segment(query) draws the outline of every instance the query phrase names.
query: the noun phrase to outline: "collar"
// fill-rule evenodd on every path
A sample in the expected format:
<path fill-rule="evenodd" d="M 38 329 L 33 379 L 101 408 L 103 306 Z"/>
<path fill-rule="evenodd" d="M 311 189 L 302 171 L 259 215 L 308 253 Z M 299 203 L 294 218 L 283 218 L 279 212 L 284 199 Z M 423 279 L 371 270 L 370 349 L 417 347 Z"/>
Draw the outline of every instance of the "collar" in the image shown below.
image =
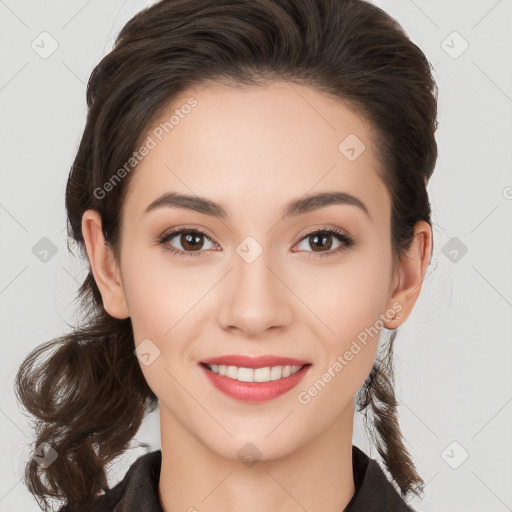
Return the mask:
<path fill-rule="evenodd" d="M 364 511 L 369 512 L 416 512 L 410 508 L 400 496 L 385 475 L 381 467 L 376 460 L 370 458 L 361 450 L 356 446 L 352 445 L 353 466 L 353 470 L 355 489 L 355 494 L 342 512 L 360 512 Z"/>
<path fill-rule="evenodd" d="M 147 512 L 163 512 L 158 496 L 158 489 L 162 457 L 160 449 L 141 456 L 130 466 L 123 479 L 115 487 L 106 490 L 106 493 L 95 498 L 95 512 L 133 512 L 143 510 Z M 355 493 L 349 503 L 342 512 L 415 512 L 403 500 L 386 477 L 378 462 L 368 457 L 363 451 L 353 445 L 352 450 Z M 69 508 L 63 507 L 60 512 L 68 512 Z"/>

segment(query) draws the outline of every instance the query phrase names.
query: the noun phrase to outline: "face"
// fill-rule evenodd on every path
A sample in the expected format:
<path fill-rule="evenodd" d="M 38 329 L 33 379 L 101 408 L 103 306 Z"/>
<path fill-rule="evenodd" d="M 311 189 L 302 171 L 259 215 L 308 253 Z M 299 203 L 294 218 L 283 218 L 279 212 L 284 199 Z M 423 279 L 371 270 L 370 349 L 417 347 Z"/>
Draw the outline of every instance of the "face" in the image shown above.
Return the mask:
<path fill-rule="evenodd" d="M 378 174 L 379 162 L 370 138 L 370 126 L 341 102 L 303 86 L 275 82 L 267 86 L 241 90 L 218 84 L 187 91 L 177 98 L 147 132 L 152 146 L 133 173 L 122 214 L 120 275 L 137 345 L 148 339 L 151 364 L 140 364 L 146 380 L 159 399 L 163 429 L 186 432 L 213 452 L 232 459 L 246 442 L 253 442 L 268 460 L 292 452 L 339 423 L 352 424 L 354 397 L 368 375 L 376 354 L 381 326 L 392 318 L 394 278 L 390 240 L 391 199 Z M 226 355 L 289 357 L 308 362 L 299 382 L 287 392 L 260 402 L 230 397 L 212 384 L 200 362 Z M 216 208 L 196 207 L 190 200 L 147 207 L 166 193 L 186 195 L 216 203 Z M 339 194 L 331 201 L 303 202 L 308 196 L 325 193 Z M 167 132 L 161 128 L 177 108 L 181 112 Z M 289 206 L 297 200 L 303 201 L 290 211 Z"/>

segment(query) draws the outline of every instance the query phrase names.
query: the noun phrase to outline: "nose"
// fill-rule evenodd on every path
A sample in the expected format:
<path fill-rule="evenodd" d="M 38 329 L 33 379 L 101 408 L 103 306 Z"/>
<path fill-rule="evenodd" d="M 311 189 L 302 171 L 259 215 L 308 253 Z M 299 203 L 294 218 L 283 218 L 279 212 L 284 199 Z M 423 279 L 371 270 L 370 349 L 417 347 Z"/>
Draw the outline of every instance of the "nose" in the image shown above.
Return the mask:
<path fill-rule="evenodd" d="M 229 331 L 239 331 L 239 335 L 249 338 L 260 338 L 265 336 L 268 331 L 275 335 L 276 329 L 286 328 L 292 321 L 293 314 L 291 301 L 293 298 L 293 294 L 286 285 L 285 277 L 279 268 L 271 267 L 264 251 L 257 259 L 249 263 L 242 258 L 236 259 L 234 266 L 222 285 L 218 320 L 222 328 Z"/>

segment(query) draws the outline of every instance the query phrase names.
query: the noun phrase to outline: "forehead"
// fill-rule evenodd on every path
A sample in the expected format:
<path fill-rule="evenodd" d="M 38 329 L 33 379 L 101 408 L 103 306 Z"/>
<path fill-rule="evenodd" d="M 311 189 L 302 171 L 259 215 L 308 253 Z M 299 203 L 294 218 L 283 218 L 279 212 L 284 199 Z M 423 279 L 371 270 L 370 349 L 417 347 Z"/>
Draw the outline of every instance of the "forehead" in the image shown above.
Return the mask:
<path fill-rule="evenodd" d="M 152 146 L 135 169 L 126 198 L 125 208 L 128 216 L 141 217 L 149 204 L 164 192 L 175 191 L 209 198 L 223 205 L 228 214 L 239 218 L 269 210 L 274 203 L 279 208 L 300 196 L 322 191 L 342 191 L 361 198 L 374 218 L 390 207 L 388 194 L 377 173 L 380 165 L 371 140 L 371 126 L 345 103 L 308 87 L 284 82 L 274 82 L 267 85 L 242 89 L 216 83 L 185 91 L 164 108 L 146 134 Z"/>

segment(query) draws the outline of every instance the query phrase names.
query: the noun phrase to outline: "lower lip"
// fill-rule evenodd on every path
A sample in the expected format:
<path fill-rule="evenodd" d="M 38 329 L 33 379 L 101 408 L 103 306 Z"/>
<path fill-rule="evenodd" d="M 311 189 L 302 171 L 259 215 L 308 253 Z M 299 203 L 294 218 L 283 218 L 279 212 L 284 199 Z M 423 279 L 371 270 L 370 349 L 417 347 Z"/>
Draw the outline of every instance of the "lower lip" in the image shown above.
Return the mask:
<path fill-rule="evenodd" d="M 244 382 L 232 379 L 215 373 L 206 368 L 203 364 L 199 365 L 210 381 L 216 388 L 232 398 L 245 402 L 264 402 L 275 398 L 289 391 L 297 385 L 303 378 L 312 364 L 304 365 L 299 371 L 292 375 L 277 380 L 273 380 L 266 382 Z"/>

